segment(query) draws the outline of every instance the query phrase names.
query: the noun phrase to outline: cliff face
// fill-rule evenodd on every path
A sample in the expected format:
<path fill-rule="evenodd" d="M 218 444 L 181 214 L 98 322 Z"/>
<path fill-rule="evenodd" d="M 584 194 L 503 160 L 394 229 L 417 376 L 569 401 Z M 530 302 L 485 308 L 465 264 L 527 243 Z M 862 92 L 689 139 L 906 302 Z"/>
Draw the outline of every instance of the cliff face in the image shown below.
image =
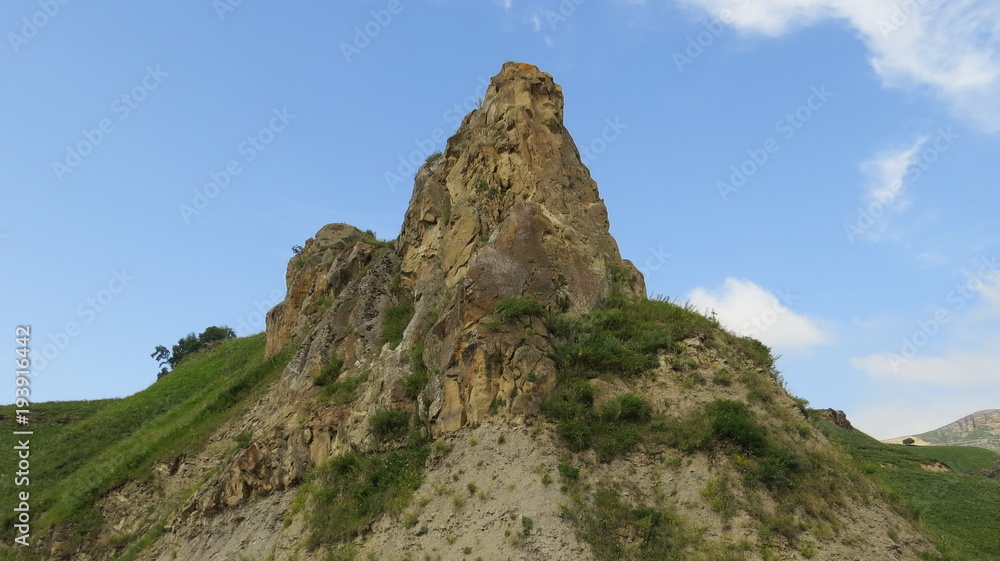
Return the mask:
<path fill-rule="evenodd" d="M 436 432 L 453 430 L 482 421 L 493 402 L 504 400 L 503 410 L 519 414 L 536 410 L 538 398 L 552 388 L 555 372 L 544 327 L 536 320 L 531 327 L 538 336 L 516 342 L 489 316 L 496 303 L 505 298 L 524 297 L 553 310 L 587 312 L 614 290 L 629 297 L 645 295 L 642 277 L 631 263 L 622 259 L 609 230 L 607 210 L 563 122 L 563 95 L 550 76 L 527 64 L 507 63 L 491 82 L 482 107 L 467 116 L 442 155 L 420 168 L 401 234 L 391 248 L 374 246 L 358 230 L 342 225 L 327 226 L 290 262 L 287 276 L 290 294 L 268 317 L 268 353 L 276 352 L 301 331 L 317 323 L 329 332 L 306 340 L 308 363 L 318 366 L 327 360 L 332 342 L 349 365 L 373 365 L 378 361 L 379 331 L 386 309 L 412 306 L 413 312 L 399 347 L 407 348 L 422 340 L 425 349 L 422 359 L 434 375 L 425 394 L 431 401 L 422 412 Z"/>
<path fill-rule="evenodd" d="M 482 107 L 467 116 L 441 156 L 432 158 L 419 170 L 400 236 L 391 243 L 342 223 L 325 226 L 290 260 L 286 276 L 288 296 L 267 315 L 267 352 L 270 356 L 295 341 L 302 345 L 283 376 L 283 382 L 256 410 L 254 428 L 268 435 L 241 454 L 216 481 L 198 493 L 186 515 L 229 507 L 299 482 L 308 467 L 345 451 L 373 446 L 368 419 L 375 410 L 392 409 L 415 415 L 436 435 L 479 424 L 488 418 L 514 418 L 538 412 L 539 404 L 557 382 L 551 339 L 542 321 L 528 316 L 498 322 L 493 309 L 503 299 L 527 299 L 553 311 L 587 312 L 612 292 L 631 299 L 646 295 L 642 277 L 632 263 L 622 259 L 609 229 L 607 210 L 563 122 L 563 95 L 551 76 L 532 65 L 508 62 L 491 82 Z M 343 361 L 343 377 L 367 377 L 351 407 L 310 407 L 318 392 L 313 381 L 327 366 Z M 418 369 L 430 378 L 415 400 L 405 396 L 403 381 Z M 385 334 L 386 322 L 398 325 L 398 335 Z"/>
<path fill-rule="evenodd" d="M 139 557 L 143 561 L 178 559 L 347 559 L 359 549 L 372 558 L 467 559 L 473 549 L 482 559 L 632 559 L 654 536 L 684 559 L 912 559 L 932 546 L 911 524 L 871 497 L 875 491 L 852 472 L 778 384 L 766 347 L 724 332 L 716 324 L 681 307 L 646 301 L 642 275 L 621 254 L 609 231 L 607 210 L 563 122 L 563 95 L 550 76 L 532 65 L 509 62 L 492 80 L 481 107 L 467 116 L 441 155 L 432 156 L 418 172 L 399 238 L 387 243 L 344 223 L 325 226 L 288 262 L 286 299 L 267 314 L 266 355 L 296 349 L 277 382 L 216 431 L 203 451 L 158 465 L 150 480 L 113 488 L 98 505 L 109 520 L 134 519 L 151 500 L 168 512 L 165 525 Z M 437 440 L 406 512 L 378 517 L 349 536 L 350 545 L 335 552 L 301 547 L 317 499 L 294 498 L 323 465 L 342 454 L 378 455 L 404 442 L 382 437 L 375 418 L 388 412 L 408 430 Z M 558 428 L 542 402 L 579 409 L 598 428 L 626 419 L 606 445 L 633 451 L 609 460 L 588 447 L 567 449 L 566 418 Z M 684 436 L 711 412 L 734 409 L 749 437 L 747 450 L 706 444 L 709 437 Z M 584 360 L 614 364 L 646 352 L 626 369 L 600 368 L 567 387 L 566 364 Z M 767 468 L 785 477 L 809 466 L 798 491 L 778 491 Z M 575 351 L 565 349 L 566 334 L 541 316 L 558 317 L 577 330 Z M 176 510 L 154 496 L 191 489 Z M 105 559 L 84 549 L 62 558 Z M 96 540 L 105 543 L 123 540 L 110 528 Z M 785 530 L 760 537 L 763 523 Z M 590 514 L 604 508 L 613 514 L 602 522 Z M 632 333 L 621 326 L 633 321 L 647 322 Z M 233 451 L 229 444 L 243 434 L 247 444 Z M 625 544 L 619 556 L 604 538 Z M 741 484 L 752 474 L 768 483 Z M 343 478 L 365 478 L 365 473 L 345 472 Z M 128 527 L 137 537 L 148 529 Z"/>

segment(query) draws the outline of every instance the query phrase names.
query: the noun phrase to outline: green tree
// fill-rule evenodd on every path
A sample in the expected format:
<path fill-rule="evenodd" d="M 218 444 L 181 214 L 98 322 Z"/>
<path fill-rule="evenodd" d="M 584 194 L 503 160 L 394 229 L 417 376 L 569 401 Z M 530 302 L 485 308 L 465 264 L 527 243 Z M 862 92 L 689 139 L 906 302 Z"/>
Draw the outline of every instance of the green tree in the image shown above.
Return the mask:
<path fill-rule="evenodd" d="M 903 445 L 909 446 L 913 445 L 916 441 L 912 438 L 907 438 L 902 441 Z"/>
<path fill-rule="evenodd" d="M 193 332 L 182 338 L 169 350 L 164 345 L 158 345 L 150 356 L 159 363 L 161 369 L 157 376 L 158 380 L 174 368 L 187 356 L 197 352 L 216 342 L 237 337 L 234 330 L 226 326 L 212 326 L 207 328 L 198 336 Z"/>

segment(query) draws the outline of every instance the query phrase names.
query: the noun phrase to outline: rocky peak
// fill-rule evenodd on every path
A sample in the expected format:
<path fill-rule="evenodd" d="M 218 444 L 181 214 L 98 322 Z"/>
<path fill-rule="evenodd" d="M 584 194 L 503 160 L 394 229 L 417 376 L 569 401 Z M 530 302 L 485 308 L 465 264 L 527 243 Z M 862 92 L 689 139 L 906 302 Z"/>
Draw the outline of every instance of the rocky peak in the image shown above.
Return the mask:
<path fill-rule="evenodd" d="M 257 456 L 235 461 L 222 478 L 195 499 L 203 511 L 282 488 L 300 478 L 306 466 L 347 450 L 374 447 L 369 417 L 387 409 L 403 411 L 437 435 L 489 421 L 506 423 L 534 413 L 557 382 L 551 337 L 537 314 L 498 314 L 497 304 L 505 300 L 556 311 L 590 312 L 606 296 L 646 297 L 642 275 L 621 254 L 609 231 L 608 213 L 563 121 L 563 93 L 551 76 L 528 64 L 508 62 L 492 80 L 481 107 L 467 115 L 441 155 L 432 156 L 418 172 L 399 238 L 389 243 L 345 224 L 326 225 L 288 262 L 286 299 L 268 314 L 266 353 L 272 355 L 296 341 L 300 346 L 275 389 L 259 406 L 258 426 L 271 436 L 256 445 Z M 323 401 L 321 386 L 337 379 L 362 380 L 347 407 Z"/>
<path fill-rule="evenodd" d="M 496 299 L 515 296 L 531 296 L 546 305 L 583 311 L 592 309 L 600 298 L 617 289 L 629 295 L 645 295 L 641 275 L 628 261 L 622 261 L 616 243 L 609 233 L 606 209 L 570 135 L 563 125 L 563 92 L 550 75 L 529 64 L 508 62 L 491 82 L 481 108 L 470 113 L 448 143 L 444 156 L 431 161 L 418 172 L 412 199 L 403 225 L 403 273 L 417 282 L 429 268 L 439 269 L 443 278 L 433 280 L 450 288 L 467 278 L 479 307 L 486 308 Z"/>

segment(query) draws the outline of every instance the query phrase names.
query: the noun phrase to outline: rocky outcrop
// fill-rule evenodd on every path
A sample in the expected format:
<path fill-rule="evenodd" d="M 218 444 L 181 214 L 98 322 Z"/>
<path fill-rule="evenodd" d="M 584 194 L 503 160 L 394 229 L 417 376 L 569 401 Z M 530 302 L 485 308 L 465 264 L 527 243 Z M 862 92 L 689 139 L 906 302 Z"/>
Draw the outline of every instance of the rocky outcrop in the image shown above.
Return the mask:
<path fill-rule="evenodd" d="M 843 411 L 831 409 L 827 409 L 820 412 L 820 417 L 825 420 L 839 427 L 849 430 L 855 430 L 853 426 Z"/>
<path fill-rule="evenodd" d="M 642 276 L 630 262 L 622 259 L 609 229 L 607 210 L 563 122 L 563 95 L 553 78 L 532 65 L 508 62 L 491 82 L 482 106 L 467 116 L 441 156 L 431 159 L 419 170 L 400 236 L 393 242 L 378 241 L 374 235 L 345 224 L 327 224 L 287 264 L 287 298 L 267 314 L 267 356 L 294 344 L 301 345 L 282 377 L 282 383 L 256 407 L 258 439 L 235 458 L 212 483 L 198 492 L 185 512 L 212 512 L 297 483 L 308 466 L 350 449 L 369 449 L 373 444 L 367 419 L 376 411 L 391 408 L 415 414 L 434 433 L 441 434 L 485 421 L 534 413 L 557 380 L 549 334 L 538 317 L 496 317 L 494 306 L 504 299 L 530 300 L 549 310 L 587 312 L 613 292 L 628 297 L 645 297 Z M 325 367 L 343 362 L 341 378 L 365 377 L 349 406 L 324 403 L 312 381 Z M 419 370 L 429 378 L 416 400 L 404 395 L 401 381 Z M 386 321 L 400 322 L 401 335 L 386 337 Z"/>

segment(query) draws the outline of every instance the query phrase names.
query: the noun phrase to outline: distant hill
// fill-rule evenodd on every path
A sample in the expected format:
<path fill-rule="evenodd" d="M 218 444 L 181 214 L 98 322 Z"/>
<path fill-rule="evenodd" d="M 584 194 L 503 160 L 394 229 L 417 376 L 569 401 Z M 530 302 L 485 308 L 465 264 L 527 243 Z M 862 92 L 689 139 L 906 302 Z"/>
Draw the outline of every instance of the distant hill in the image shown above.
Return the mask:
<path fill-rule="evenodd" d="M 908 438 L 913 438 L 916 445 L 965 446 L 975 446 L 1000 452 L 1000 408 L 976 412 L 935 430 L 920 434 L 889 439 L 883 442 L 897 444 Z"/>

